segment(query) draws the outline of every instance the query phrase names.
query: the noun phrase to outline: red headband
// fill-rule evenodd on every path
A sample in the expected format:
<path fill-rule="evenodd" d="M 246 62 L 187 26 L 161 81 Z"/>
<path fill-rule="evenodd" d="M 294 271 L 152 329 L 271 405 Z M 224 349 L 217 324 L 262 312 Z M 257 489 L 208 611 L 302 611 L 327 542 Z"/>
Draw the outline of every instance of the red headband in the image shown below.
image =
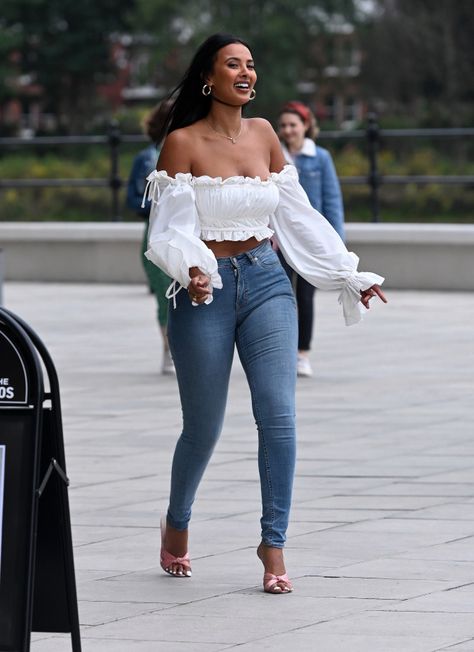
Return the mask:
<path fill-rule="evenodd" d="M 302 103 L 298 101 L 290 101 L 282 109 L 281 113 L 288 111 L 296 113 L 304 122 L 310 122 L 310 110 L 307 106 Z"/>

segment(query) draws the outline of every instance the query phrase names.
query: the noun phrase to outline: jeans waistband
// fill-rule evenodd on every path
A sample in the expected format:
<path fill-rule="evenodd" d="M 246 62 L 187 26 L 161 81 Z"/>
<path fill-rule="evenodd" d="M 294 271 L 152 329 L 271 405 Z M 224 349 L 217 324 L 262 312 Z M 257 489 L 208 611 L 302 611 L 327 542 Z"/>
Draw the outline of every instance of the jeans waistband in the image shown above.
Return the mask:
<path fill-rule="evenodd" d="M 247 261 L 253 264 L 258 255 L 263 253 L 265 251 L 271 249 L 270 239 L 265 239 L 262 243 L 251 249 L 231 257 L 217 257 L 218 266 L 219 268 L 232 267 L 234 266 L 236 262 L 245 262 Z"/>

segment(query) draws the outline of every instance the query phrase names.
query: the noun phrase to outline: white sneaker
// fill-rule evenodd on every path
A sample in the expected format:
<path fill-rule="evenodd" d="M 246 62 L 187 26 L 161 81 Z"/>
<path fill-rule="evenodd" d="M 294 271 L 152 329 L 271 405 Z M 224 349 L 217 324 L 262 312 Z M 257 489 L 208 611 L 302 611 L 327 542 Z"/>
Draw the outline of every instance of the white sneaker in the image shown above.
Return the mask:
<path fill-rule="evenodd" d="M 302 377 L 313 377 L 313 372 L 310 363 L 309 358 L 305 356 L 298 356 L 297 363 L 297 376 Z"/>
<path fill-rule="evenodd" d="M 169 349 L 165 348 L 163 352 L 163 357 L 161 374 L 165 375 L 173 375 L 176 373 L 174 363 L 171 356 Z"/>

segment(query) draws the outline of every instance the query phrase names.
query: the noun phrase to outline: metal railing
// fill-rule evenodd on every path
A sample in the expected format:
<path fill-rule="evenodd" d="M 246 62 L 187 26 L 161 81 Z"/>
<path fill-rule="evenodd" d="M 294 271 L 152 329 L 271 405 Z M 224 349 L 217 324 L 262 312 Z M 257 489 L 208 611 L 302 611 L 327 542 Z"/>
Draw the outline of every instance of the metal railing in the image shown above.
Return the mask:
<path fill-rule="evenodd" d="M 474 136 L 474 128 L 438 128 L 416 129 L 380 129 L 374 114 L 369 114 L 366 130 L 340 131 L 321 131 L 317 140 L 365 139 L 367 143 L 367 151 L 369 162 L 368 176 L 352 176 L 339 178 L 342 185 L 368 185 L 370 190 L 370 201 L 372 218 L 373 222 L 380 222 L 380 189 L 382 185 L 403 185 L 407 184 L 426 185 L 430 184 L 455 185 L 474 184 L 474 175 L 382 175 L 379 170 L 378 158 L 381 141 L 387 138 L 447 138 L 465 138 Z"/>
<path fill-rule="evenodd" d="M 434 184 L 463 185 L 474 184 L 474 175 L 382 175 L 379 170 L 378 160 L 381 141 L 387 138 L 465 138 L 474 136 L 474 128 L 391 129 L 380 129 L 374 114 L 369 116 L 366 130 L 338 131 L 321 131 L 317 141 L 332 141 L 365 140 L 367 144 L 368 166 L 368 175 L 338 177 L 342 185 L 365 185 L 369 187 L 372 221 L 377 223 L 380 219 L 379 199 L 381 185 L 415 184 L 419 185 Z M 111 122 L 107 135 L 95 136 L 64 136 L 21 138 L 10 137 L 0 138 L 0 150 L 10 147 L 23 147 L 81 145 L 100 145 L 109 147 L 110 172 L 108 178 L 40 178 L 0 179 L 0 190 L 12 188 L 71 187 L 100 187 L 109 188 L 111 193 L 111 220 L 120 221 L 120 194 L 124 181 L 119 173 L 120 146 L 124 144 L 140 144 L 149 142 L 145 135 L 122 135 L 118 122 Z"/>

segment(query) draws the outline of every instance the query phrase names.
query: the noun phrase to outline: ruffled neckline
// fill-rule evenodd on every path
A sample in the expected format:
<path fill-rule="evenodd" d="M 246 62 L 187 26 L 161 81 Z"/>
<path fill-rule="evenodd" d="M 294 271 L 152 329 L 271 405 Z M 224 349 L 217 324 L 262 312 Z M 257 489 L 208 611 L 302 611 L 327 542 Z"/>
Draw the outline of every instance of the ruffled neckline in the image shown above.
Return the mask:
<path fill-rule="evenodd" d="M 293 175 L 297 174 L 296 169 L 293 165 L 286 164 L 280 173 L 272 172 L 268 178 L 262 180 L 260 176 L 253 177 L 238 175 L 225 178 L 219 177 L 213 177 L 206 175 L 194 176 L 190 173 L 178 173 L 173 177 L 169 176 L 165 170 L 154 170 L 147 178 L 148 182 L 154 180 L 177 184 L 182 183 L 187 183 L 194 186 L 199 185 L 212 186 L 235 185 L 241 184 L 266 185 L 280 181 L 282 177 L 288 174 Z"/>

